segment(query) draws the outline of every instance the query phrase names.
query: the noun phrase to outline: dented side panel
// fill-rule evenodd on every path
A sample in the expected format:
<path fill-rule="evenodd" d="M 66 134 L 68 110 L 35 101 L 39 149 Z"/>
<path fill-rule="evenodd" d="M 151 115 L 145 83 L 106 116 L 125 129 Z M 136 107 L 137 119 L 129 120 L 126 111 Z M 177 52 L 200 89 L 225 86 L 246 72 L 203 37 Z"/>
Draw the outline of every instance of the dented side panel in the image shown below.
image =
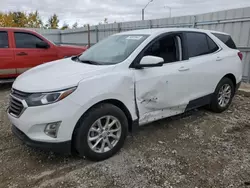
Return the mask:
<path fill-rule="evenodd" d="M 154 121 L 163 118 L 182 113 L 185 109 L 189 101 L 192 88 L 188 80 L 188 73 L 180 72 L 179 69 L 185 62 L 178 62 L 176 63 L 172 63 L 166 64 L 161 67 L 155 67 L 147 68 L 139 70 L 135 70 L 135 72 L 136 101 L 139 111 L 139 123 L 142 124 Z"/>

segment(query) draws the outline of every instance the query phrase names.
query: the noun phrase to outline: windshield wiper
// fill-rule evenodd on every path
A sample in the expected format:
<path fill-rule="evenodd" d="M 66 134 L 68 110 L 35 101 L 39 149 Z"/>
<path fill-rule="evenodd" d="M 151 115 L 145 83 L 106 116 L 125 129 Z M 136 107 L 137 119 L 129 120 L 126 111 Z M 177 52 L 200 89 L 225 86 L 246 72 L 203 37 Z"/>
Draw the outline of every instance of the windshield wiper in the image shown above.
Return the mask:
<path fill-rule="evenodd" d="M 80 62 L 79 56 L 73 56 L 71 59 L 74 61 Z"/>
<path fill-rule="evenodd" d="M 82 60 L 78 57 L 80 56 L 75 56 L 71 58 L 73 60 L 77 62 L 85 63 L 89 64 L 98 65 L 102 65 L 100 63 L 90 60 Z"/>
<path fill-rule="evenodd" d="M 78 56 L 77 60 L 80 62 L 89 64 L 98 65 L 102 65 L 99 63 L 94 61 L 88 60 L 80 60 Z"/>

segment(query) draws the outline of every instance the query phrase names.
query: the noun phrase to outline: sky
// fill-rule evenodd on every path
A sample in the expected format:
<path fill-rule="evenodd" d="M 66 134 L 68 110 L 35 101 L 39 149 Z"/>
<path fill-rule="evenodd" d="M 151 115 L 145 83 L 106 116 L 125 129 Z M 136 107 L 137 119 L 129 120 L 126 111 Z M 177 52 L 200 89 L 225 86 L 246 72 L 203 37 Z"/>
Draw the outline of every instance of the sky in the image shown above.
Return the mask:
<path fill-rule="evenodd" d="M 92 25 L 97 24 L 107 18 L 109 23 L 118 22 L 122 22 L 141 19 L 141 10 L 150 0 L 0 0 L 0 12 L 15 11 L 24 11 L 28 12 L 38 10 L 44 22 L 48 19 L 48 17 L 54 13 L 56 13 L 59 17 L 61 26 L 65 22 L 71 25 L 75 22 L 78 22 L 80 26 L 84 24 L 90 24 Z M 171 7 L 172 17 L 178 16 L 198 14 L 222 10 L 244 7 L 250 7 L 250 0 L 153 0 L 145 10 L 145 19 L 151 19 L 169 17 L 170 15 L 169 7 Z"/>

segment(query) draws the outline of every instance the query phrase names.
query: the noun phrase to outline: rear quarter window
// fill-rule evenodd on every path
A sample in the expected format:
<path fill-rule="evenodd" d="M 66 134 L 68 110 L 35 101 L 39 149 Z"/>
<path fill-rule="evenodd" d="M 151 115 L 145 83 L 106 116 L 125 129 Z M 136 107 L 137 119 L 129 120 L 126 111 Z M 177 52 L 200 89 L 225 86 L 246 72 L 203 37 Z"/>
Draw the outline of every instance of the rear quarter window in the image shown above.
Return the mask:
<path fill-rule="evenodd" d="M 214 35 L 219 39 L 226 45 L 230 48 L 233 49 L 237 49 L 237 48 L 233 40 L 230 35 L 221 34 L 215 33 L 211 33 Z"/>
<path fill-rule="evenodd" d="M 215 43 L 208 35 L 204 33 L 194 32 L 186 32 L 186 36 L 188 51 L 189 57 L 194 57 L 208 54 L 216 52 L 219 48 Z"/>

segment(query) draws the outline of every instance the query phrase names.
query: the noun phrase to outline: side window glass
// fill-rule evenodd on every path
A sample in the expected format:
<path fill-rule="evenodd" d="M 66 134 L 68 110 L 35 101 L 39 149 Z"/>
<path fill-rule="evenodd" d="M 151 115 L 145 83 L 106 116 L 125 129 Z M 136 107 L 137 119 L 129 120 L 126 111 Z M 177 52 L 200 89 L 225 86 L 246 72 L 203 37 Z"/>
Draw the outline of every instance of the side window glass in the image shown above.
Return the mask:
<path fill-rule="evenodd" d="M 232 38 L 230 37 L 232 36 L 216 33 L 211 33 L 214 35 L 218 38 L 225 44 L 230 48 L 234 49 L 238 49 L 237 48 Z"/>
<path fill-rule="evenodd" d="M 0 48 L 9 48 L 8 40 L 8 36 L 7 32 L 3 31 L 5 32 L 0 32 Z"/>
<path fill-rule="evenodd" d="M 43 41 L 39 38 L 33 35 L 28 33 L 16 32 L 14 33 L 15 37 L 16 48 L 36 48 L 37 41 L 38 42 L 39 42 Z"/>
<path fill-rule="evenodd" d="M 144 56 L 146 56 L 148 55 L 160 57 L 164 59 L 164 63 L 166 63 L 175 62 L 180 60 L 179 53 L 179 49 L 178 42 L 176 36 L 166 36 L 156 41 L 144 52 Z"/>
<path fill-rule="evenodd" d="M 208 54 L 210 50 L 209 49 L 208 43 L 207 40 L 207 35 L 202 33 L 192 32 L 188 32 L 186 33 L 187 39 L 187 43 L 189 55 L 189 57 L 194 57 L 206 54 Z"/>
<path fill-rule="evenodd" d="M 216 52 L 219 48 L 213 40 L 208 36 L 207 35 L 207 40 L 210 52 L 211 53 Z"/>

